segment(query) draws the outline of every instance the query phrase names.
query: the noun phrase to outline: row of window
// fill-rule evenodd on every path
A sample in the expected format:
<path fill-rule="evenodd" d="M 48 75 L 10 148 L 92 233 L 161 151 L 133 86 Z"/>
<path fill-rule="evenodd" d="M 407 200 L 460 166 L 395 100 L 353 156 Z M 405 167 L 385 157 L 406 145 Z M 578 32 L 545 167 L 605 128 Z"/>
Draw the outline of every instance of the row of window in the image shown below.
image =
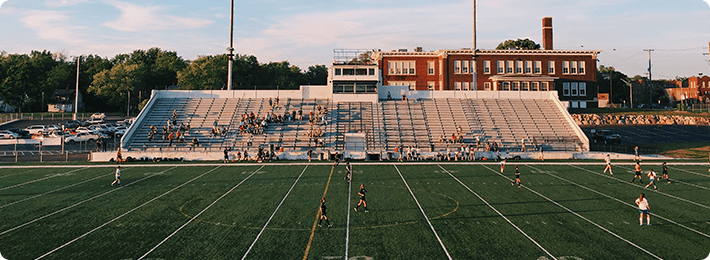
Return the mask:
<path fill-rule="evenodd" d="M 563 93 L 562 91 L 563 96 L 585 96 L 587 95 L 586 90 L 586 82 L 563 82 Z"/>
<path fill-rule="evenodd" d="M 414 75 L 416 74 L 415 65 L 415 61 L 389 61 L 388 64 L 389 71 L 389 75 Z"/>
<path fill-rule="evenodd" d="M 333 93 L 355 94 L 377 93 L 377 82 L 333 82 Z"/>
<path fill-rule="evenodd" d="M 497 74 L 542 74 L 542 61 L 524 61 L 520 60 L 516 61 L 511 60 L 503 61 L 498 60 L 496 64 L 495 70 Z M 416 75 L 415 65 L 415 61 L 388 61 L 389 75 Z M 586 61 L 562 61 L 562 74 L 574 74 L 583 75 L 586 73 L 585 69 L 586 65 Z M 472 60 L 454 60 L 454 74 L 472 74 L 474 65 Z M 483 74 L 491 74 L 493 70 L 491 61 L 486 59 L 483 63 Z M 547 74 L 551 75 L 556 73 L 555 68 L 555 61 L 547 61 Z M 427 63 L 427 75 L 434 75 L 435 64 L 432 60 Z M 339 75 L 338 72 L 336 69 L 336 75 Z"/>
<path fill-rule="evenodd" d="M 499 81 L 498 84 L 498 89 L 506 91 L 547 91 L 551 90 L 549 82 L 517 82 L 515 81 L 511 82 L 503 81 Z M 484 88 L 485 90 L 485 85 Z"/>
<path fill-rule="evenodd" d="M 333 73 L 337 76 L 342 75 L 367 75 L 374 76 L 375 74 L 375 69 L 373 68 L 368 68 L 370 69 L 364 68 L 335 68 Z"/>

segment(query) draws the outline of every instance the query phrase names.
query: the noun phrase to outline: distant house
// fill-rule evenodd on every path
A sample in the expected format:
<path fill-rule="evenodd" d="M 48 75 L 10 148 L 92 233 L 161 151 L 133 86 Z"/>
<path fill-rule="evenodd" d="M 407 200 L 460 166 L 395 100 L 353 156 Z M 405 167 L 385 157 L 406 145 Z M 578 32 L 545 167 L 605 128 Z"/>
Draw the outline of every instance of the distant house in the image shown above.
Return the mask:
<path fill-rule="evenodd" d="M 16 108 L 12 106 L 11 106 L 5 102 L 1 100 L 0 101 L 0 112 L 6 113 L 15 111 Z"/>
<path fill-rule="evenodd" d="M 693 76 L 686 81 L 678 82 L 680 81 L 675 82 L 675 86 L 665 89 L 669 96 L 672 102 L 682 102 L 686 104 L 706 103 L 710 102 L 710 77 L 706 76 L 699 77 Z"/>
<path fill-rule="evenodd" d="M 74 89 L 68 90 L 63 90 L 59 89 L 61 90 L 56 90 L 53 96 L 53 100 L 56 102 L 52 104 L 48 104 L 48 112 L 74 112 L 75 97 L 76 97 Z M 79 92 L 79 103 L 78 101 L 79 108 L 83 108 L 82 96 Z"/>

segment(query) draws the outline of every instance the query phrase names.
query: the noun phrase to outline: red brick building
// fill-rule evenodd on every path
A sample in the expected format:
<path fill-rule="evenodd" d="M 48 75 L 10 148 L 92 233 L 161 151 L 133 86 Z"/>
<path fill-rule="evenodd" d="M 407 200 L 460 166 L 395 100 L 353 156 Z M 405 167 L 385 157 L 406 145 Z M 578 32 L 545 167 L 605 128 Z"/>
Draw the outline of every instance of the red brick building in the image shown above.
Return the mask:
<path fill-rule="evenodd" d="M 706 76 L 699 77 L 693 76 L 687 79 L 687 84 L 684 82 L 675 82 L 679 87 L 670 88 L 666 88 L 666 92 L 667 92 L 671 101 L 678 102 L 686 102 L 687 104 L 702 103 L 710 103 L 710 77 Z"/>
<path fill-rule="evenodd" d="M 596 107 L 597 88 L 596 83 L 597 78 L 596 67 L 597 55 L 601 51 L 591 50 L 553 50 L 551 18 L 543 18 L 543 50 L 479 50 L 475 51 L 476 61 L 474 63 L 474 53 L 471 49 L 424 51 L 419 48 L 412 52 L 405 50 L 372 53 L 371 59 L 376 62 L 381 72 L 381 85 L 398 86 L 408 86 L 412 90 L 446 90 L 469 91 L 474 90 L 505 91 L 548 91 L 557 90 L 561 101 L 568 101 L 571 107 Z M 476 85 L 473 84 L 474 65 L 477 76 Z"/>

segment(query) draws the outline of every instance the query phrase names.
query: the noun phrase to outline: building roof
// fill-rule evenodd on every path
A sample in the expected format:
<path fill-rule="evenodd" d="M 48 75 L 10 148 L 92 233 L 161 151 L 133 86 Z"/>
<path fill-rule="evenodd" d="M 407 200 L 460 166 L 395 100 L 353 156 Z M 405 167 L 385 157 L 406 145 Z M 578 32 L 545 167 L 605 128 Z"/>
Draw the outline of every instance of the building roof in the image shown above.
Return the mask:
<path fill-rule="evenodd" d="M 596 58 L 596 55 L 602 52 L 601 50 L 513 50 L 509 49 L 503 50 L 492 50 L 478 49 L 475 54 L 482 55 L 590 55 Z M 406 51 L 374 52 L 372 57 L 377 60 L 382 57 L 389 56 L 436 56 L 461 55 L 473 55 L 473 51 L 470 49 L 457 49 L 453 50 L 439 50 L 426 52 Z"/>

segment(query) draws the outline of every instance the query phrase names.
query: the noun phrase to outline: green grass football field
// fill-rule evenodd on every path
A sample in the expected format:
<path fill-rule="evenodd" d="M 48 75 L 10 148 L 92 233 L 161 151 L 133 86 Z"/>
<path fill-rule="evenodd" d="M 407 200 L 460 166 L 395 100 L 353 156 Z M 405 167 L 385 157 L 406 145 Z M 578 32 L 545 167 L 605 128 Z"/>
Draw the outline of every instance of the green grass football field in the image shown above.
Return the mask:
<path fill-rule="evenodd" d="M 707 164 L 669 164 L 671 183 L 657 181 L 659 191 L 643 188 L 649 179 L 644 175 L 644 184 L 632 183 L 633 169 L 631 163 L 614 164 L 614 175 L 602 174 L 604 166 L 597 162 L 519 163 L 523 187 L 513 186 L 515 163 L 509 162 L 502 175 L 497 163 L 424 163 L 376 164 L 354 163 L 353 185 L 344 180 L 345 168 L 343 164 L 334 168 L 329 164 L 306 164 L 122 165 L 122 186 L 111 186 L 115 168 L 111 166 L 0 167 L 0 254 L 8 260 L 27 259 L 569 259 L 705 259 L 710 253 L 710 175 Z M 639 215 L 634 200 L 644 192 L 652 210 L 651 226 L 639 226 Z M 331 227 L 317 225 L 319 200 L 325 195 Z M 365 184 L 369 213 L 361 206 L 357 212 L 353 210 L 359 199 L 359 184 Z M 660 162 L 642 162 L 644 172 L 652 168 L 660 175 Z"/>

